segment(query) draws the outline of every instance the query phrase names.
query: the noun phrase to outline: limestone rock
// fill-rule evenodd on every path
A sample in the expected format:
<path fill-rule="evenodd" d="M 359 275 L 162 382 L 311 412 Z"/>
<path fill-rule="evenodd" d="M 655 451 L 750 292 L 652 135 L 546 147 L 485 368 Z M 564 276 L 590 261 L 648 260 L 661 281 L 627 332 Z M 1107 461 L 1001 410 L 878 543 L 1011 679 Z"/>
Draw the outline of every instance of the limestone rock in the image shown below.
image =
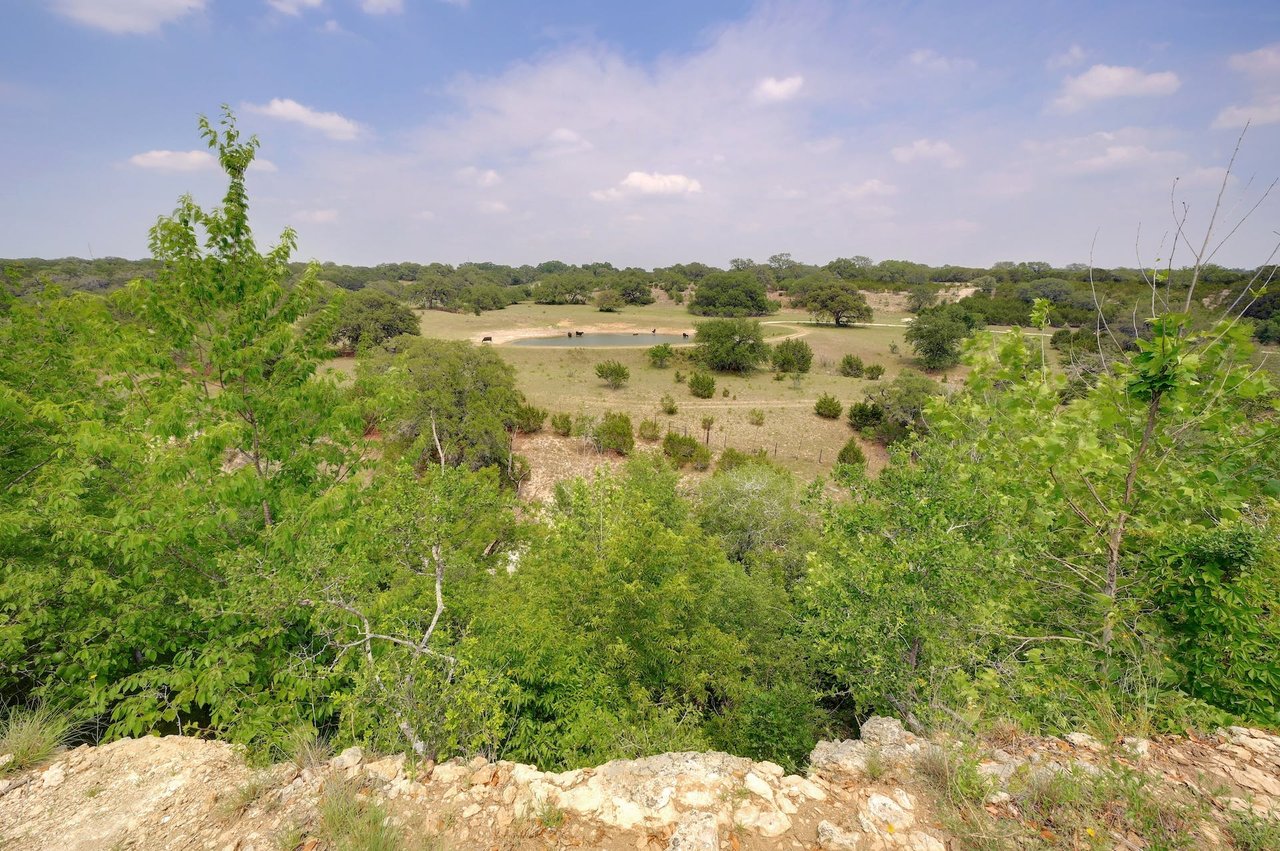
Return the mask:
<path fill-rule="evenodd" d="M 364 754 L 363 749 L 357 746 L 353 746 L 346 749 L 330 761 L 330 766 L 335 769 L 343 770 L 358 767 L 364 760 Z"/>
<path fill-rule="evenodd" d="M 823 851 L 858 851 L 862 846 L 862 834 L 844 829 L 824 819 L 817 825 L 817 835 L 819 848 Z"/>
<path fill-rule="evenodd" d="M 879 716 L 873 716 L 861 724 L 860 739 L 871 746 L 890 747 L 904 743 L 907 739 L 907 735 L 901 723 L 896 719 Z"/>
<path fill-rule="evenodd" d="M 1102 750 L 1102 745 L 1097 739 L 1088 733 L 1080 732 L 1073 732 L 1063 737 L 1074 747 L 1089 750 Z"/>

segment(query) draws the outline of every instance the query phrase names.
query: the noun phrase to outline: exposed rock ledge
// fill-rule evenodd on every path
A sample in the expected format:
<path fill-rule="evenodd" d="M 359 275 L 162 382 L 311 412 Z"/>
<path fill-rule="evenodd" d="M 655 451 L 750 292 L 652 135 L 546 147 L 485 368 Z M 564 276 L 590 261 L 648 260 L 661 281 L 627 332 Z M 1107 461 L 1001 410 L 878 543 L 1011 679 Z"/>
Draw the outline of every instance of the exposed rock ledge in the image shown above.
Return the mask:
<path fill-rule="evenodd" d="M 556 774 L 516 763 L 454 760 L 438 765 L 407 765 L 403 756 L 371 759 L 355 747 L 312 769 L 280 764 L 264 771 L 247 767 L 238 748 L 223 743 L 176 737 L 133 739 L 67 751 L 42 768 L 0 780 L 0 847 L 7 849 L 222 849 L 244 851 L 290 847 L 318 851 L 326 846 L 308 837 L 318 824 L 317 806 L 327 785 L 346 782 L 382 803 L 408 837 L 440 837 L 442 848 L 526 848 L 677 849 L 681 851 L 768 848 L 944 851 L 950 844 L 908 766 L 928 744 L 906 733 L 895 720 L 876 718 L 864 723 L 861 740 L 818 743 L 807 776 L 786 775 L 780 766 L 719 753 L 670 753 Z M 1118 761 L 1152 773 L 1162 781 L 1191 787 L 1211 782 L 1235 805 L 1270 814 L 1280 801 L 1280 739 L 1260 731 L 1232 728 L 1213 738 L 1126 742 L 1107 748 L 1084 734 L 1058 739 L 1029 739 L 988 751 L 980 770 L 1005 785 L 1017 769 L 1043 770 Z M 1005 806 L 1009 795 L 996 792 L 989 807 Z"/>

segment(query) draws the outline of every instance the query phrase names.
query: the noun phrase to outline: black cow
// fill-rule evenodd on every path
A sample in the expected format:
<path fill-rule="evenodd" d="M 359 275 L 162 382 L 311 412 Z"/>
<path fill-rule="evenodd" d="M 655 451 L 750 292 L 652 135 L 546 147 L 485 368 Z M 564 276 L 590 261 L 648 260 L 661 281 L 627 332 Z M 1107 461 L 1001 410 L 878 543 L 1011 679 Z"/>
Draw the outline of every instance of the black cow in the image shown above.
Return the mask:
<path fill-rule="evenodd" d="M 574 332 L 575 336 L 579 337 L 583 336 L 584 332 L 580 331 L 576 331 Z"/>
<path fill-rule="evenodd" d="M 690 335 L 686 332 L 682 332 L 682 336 L 684 339 L 688 339 Z"/>
<path fill-rule="evenodd" d="M 492 342 L 492 337 L 490 336 L 484 336 L 481 342 Z"/>

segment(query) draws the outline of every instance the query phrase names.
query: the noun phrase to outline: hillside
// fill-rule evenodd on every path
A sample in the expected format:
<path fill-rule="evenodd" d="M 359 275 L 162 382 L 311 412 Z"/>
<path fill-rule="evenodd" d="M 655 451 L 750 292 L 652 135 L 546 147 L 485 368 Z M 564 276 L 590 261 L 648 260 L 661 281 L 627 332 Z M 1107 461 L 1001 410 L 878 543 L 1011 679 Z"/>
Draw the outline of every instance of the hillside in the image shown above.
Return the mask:
<path fill-rule="evenodd" d="M 455 759 L 441 764 L 406 762 L 404 755 L 377 758 L 353 747 L 332 758 L 252 768 L 230 744 L 174 736 L 124 739 L 99 747 L 81 746 L 34 770 L 0 781 L 0 844 L 9 851 L 44 849 L 322 849 L 338 848 L 529 849 L 574 847 L 608 849 L 916 849 L 928 851 L 1002 843 L 1016 847 L 1207 847 L 1268 848 L 1280 833 L 1280 737 L 1248 728 L 1230 728 L 1208 737 L 1131 740 L 1107 746 L 1081 733 L 1062 739 L 1017 737 L 975 748 L 915 738 L 894 719 L 872 718 L 863 725 L 862 739 L 817 744 L 806 775 L 786 775 L 780 766 L 716 752 L 669 753 L 558 774 L 511 762 Z"/>

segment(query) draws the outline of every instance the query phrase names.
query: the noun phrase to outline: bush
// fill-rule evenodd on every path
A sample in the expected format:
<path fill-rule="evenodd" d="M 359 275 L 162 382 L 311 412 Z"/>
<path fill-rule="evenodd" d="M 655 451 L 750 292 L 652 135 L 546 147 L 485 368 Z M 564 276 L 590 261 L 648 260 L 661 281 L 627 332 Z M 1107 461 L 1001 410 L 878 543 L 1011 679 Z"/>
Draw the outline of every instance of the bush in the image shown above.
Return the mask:
<path fill-rule="evenodd" d="M 829 394 L 823 394 L 815 401 L 814 410 L 818 416 L 829 419 L 835 419 L 839 417 L 843 409 L 841 402 L 833 396 Z"/>
<path fill-rule="evenodd" d="M 629 380 L 629 369 L 623 364 L 616 360 L 606 360 L 596 365 L 595 374 L 604 381 L 611 389 L 618 389 Z"/>
<path fill-rule="evenodd" d="M 873 381 L 879 380 L 884 375 L 885 367 L 880 364 L 870 364 L 865 367 L 864 375 L 866 379 Z"/>
<path fill-rule="evenodd" d="M 647 350 L 647 356 L 651 365 L 656 368 L 661 368 L 666 367 L 675 354 L 675 351 L 671 345 L 664 343 L 652 347 Z"/>
<path fill-rule="evenodd" d="M 657 420 L 649 418 L 641 421 L 638 426 L 637 431 L 639 437 L 648 441 L 656 441 L 661 437 L 660 426 Z"/>
<path fill-rule="evenodd" d="M 517 407 L 514 415 L 515 427 L 518 432 L 528 434 L 537 432 L 541 430 L 548 416 L 548 411 L 526 403 Z"/>
<path fill-rule="evenodd" d="M 705 399 L 710 398 L 715 394 L 716 384 L 714 377 L 708 373 L 702 372 L 695 372 L 689 379 L 688 384 L 691 394 L 696 397 Z"/>
<path fill-rule="evenodd" d="M 764 341 L 762 328 L 758 321 L 743 319 L 717 319 L 697 323 L 695 335 L 695 356 L 707 369 L 729 372 L 747 372 L 754 369 L 769 358 L 770 348 Z"/>
<path fill-rule="evenodd" d="M 671 394 L 664 394 L 660 401 L 660 407 L 663 413 L 670 416 L 676 415 L 678 411 L 677 405 Z"/>
<path fill-rule="evenodd" d="M 699 471 L 704 471 L 710 468 L 713 458 L 711 450 L 706 446 L 700 445 L 696 447 L 691 460 L 693 468 Z"/>
<path fill-rule="evenodd" d="M 626 302 L 618 291 L 610 289 L 600 292 L 596 299 L 596 307 L 601 312 L 615 312 L 623 308 L 626 304 Z"/>
<path fill-rule="evenodd" d="M 570 414 L 566 413 L 558 413 L 551 416 L 551 428 L 557 434 L 561 436 L 566 437 L 570 435 L 572 430 L 572 418 Z"/>
<path fill-rule="evenodd" d="M 866 459 L 864 454 L 856 437 L 851 437 L 837 455 L 837 463 L 841 465 L 864 467 L 866 463 Z"/>
<path fill-rule="evenodd" d="M 683 383 L 686 377 L 684 373 L 680 370 L 676 370 L 674 374 L 674 379 L 675 383 Z"/>
<path fill-rule="evenodd" d="M 668 431 L 662 442 L 663 453 L 674 462 L 677 467 L 682 467 L 693 460 L 699 450 L 707 451 L 706 447 L 702 446 L 694 437 L 683 435 L 673 431 Z"/>
<path fill-rule="evenodd" d="M 630 454 L 634 448 L 634 434 L 631 419 L 627 414 L 623 413 L 606 412 L 596 430 L 596 442 L 600 449 L 613 451 L 623 455 Z"/>
<path fill-rule="evenodd" d="M 702 278 L 699 282 L 689 307 L 690 312 L 699 315 L 734 317 L 763 315 L 775 309 L 767 297 L 765 286 L 752 275 L 742 272 L 715 272 Z"/>
<path fill-rule="evenodd" d="M 788 373 L 806 373 L 810 371 L 813 359 L 813 350 L 807 342 L 801 339 L 788 339 L 780 342 L 772 348 L 771 359 L 774 369 Z"/>
<path fill-rule="evenodd" d="M 849 423 L 854 429 L 861 430 L 874 427 L 882 421 L 884 412 L 882 408 L 877 403 L 866 401 L 852 403 L 848 409 L 847 416 Z"/>
<path fill-rule="evenodd" d="M 765 422 L 765 413 L 762 409 L 754 408 L 749 410 L 747 417 L 750 424 L 754 426 L 763 426 Z"/>
<path fill-rule="evenodd" d="M 755 464 L 769 466 L 766 450 L 760 449 L 747 453 L 728 446 L 722 451 L 716 466 L 717 473 L 728 472 L 746 466 Z"/>
<path fill-rule="evenodd" d="M 841 361 L 839 367 L 840 374 L 847 377 L 853 377 L 857 378 L 864 376 L 864 365 L 862 359 L 858 356 L 851 354 L 845 354 Z"/>

